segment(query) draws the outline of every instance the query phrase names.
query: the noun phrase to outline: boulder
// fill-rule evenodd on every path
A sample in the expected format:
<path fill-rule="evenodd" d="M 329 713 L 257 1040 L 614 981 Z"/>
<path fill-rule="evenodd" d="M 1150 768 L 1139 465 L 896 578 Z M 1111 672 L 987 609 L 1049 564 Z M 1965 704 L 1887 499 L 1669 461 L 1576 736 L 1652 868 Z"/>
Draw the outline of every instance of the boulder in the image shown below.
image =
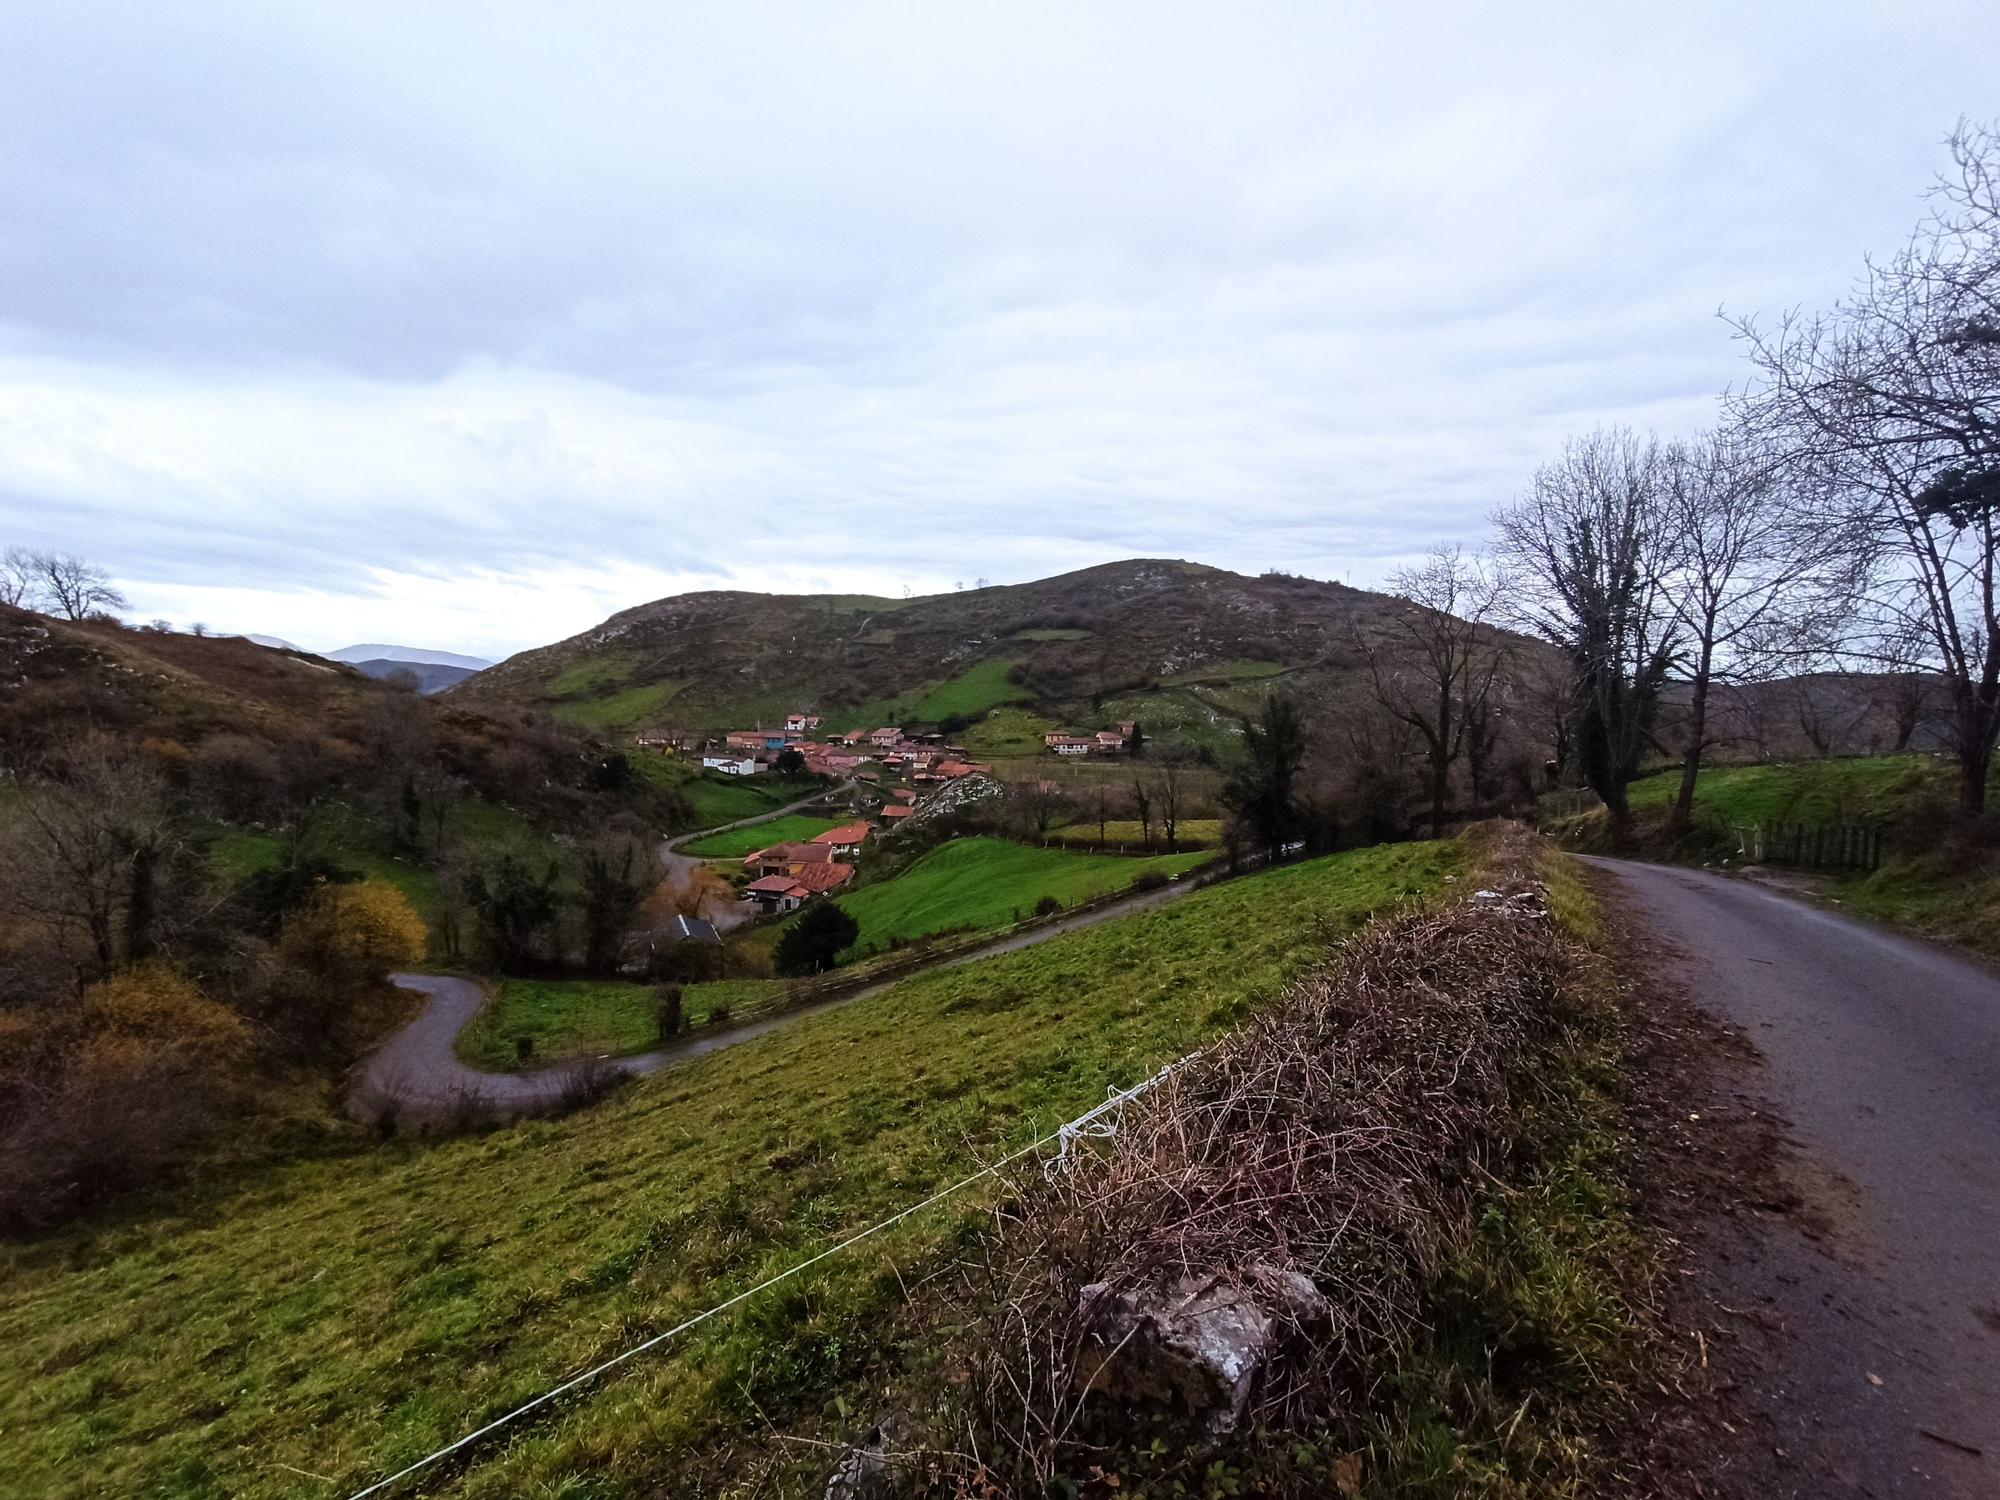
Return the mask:
<path fill-rule="evenodd" d="M 824 1500 L 883 1500 L 902 1491 L 920 1456 L 913 1448 L 914 1439 L 904 1419 L 892 1415 L 876 1423 L 843 1453 L 832 1472 L 824 1492 Z"/>
<path fill-rule="evenodd" d="M 1184 1277 L 1116 1291 L 1106 1282 L 1084 1287 L 1079 1309 L 1089 1336 L 1082 1361 L 1088 1389 L 1127 1404 L 1159 1404 L 1186 1410 L 1219 1435 L 1233 1431 L 1242 1419 L 1258 1377 L 1287 1338 L 1326 1320 L 1330 1305 L 1309 1278 L 1294 1270 L 1257 1266 L 1242 1274 Z"/>

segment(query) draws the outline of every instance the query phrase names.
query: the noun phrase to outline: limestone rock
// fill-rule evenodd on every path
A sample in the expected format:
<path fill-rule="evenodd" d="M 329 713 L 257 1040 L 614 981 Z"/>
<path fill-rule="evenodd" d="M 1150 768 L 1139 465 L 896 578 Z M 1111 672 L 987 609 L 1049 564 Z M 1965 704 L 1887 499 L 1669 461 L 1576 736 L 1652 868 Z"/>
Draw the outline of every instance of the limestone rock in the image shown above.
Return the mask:
<path fill-rule="evenodd" d="M 1257 1378 L 1287 1337 L 1326 1320 L 1328 1302 L 1309 1278 L 1294 1270 L 1257 1266 L 1238 1276 L 1184 1277 L 1119 1292 L 1102 1282 L 1083 1288 L 1079 1307 L 1091 1338 L 1083 1362 L 1089 1389 L 1130 1404 L 1152 1403 L 1177 1407 L 1201 1419 L 1217 1434 L 1232 1432 L 1243 1417 Z"/>

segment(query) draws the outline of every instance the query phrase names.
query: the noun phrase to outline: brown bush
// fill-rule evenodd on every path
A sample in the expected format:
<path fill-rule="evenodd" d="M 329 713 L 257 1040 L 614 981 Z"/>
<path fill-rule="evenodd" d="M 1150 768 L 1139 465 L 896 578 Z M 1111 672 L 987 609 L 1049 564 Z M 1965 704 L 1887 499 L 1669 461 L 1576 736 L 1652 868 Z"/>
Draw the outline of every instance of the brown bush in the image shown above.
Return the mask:
<path fill-rule="evenodd" d="M 52 1225 L 111 1194 L 158 1182 L 211 1136 L 219 1123 L 241 1104 L 250 1037 L 240 1018 L 165 966 L 141 964 L 91 986 L 80 1005 L 10 1013 L 0 1027 L 0 1094 L 6 1113 L 0 1131 L 0 1229 L 16 1232 Z"/>
<path fill-rule="evenodd" d="M 1064 1474 L 1078 1475 L 1172 1413 L 1143 1413 L 1088 1396 L 1093 1371 L 1117 1352 L 1101 1345 L 1084 1304 L 1152 1294 L 1191 1282 L 1254 1289 L 1293 1272 L 1308 1276 L 1326 1300 L 1325 1319 L 1303 1338 L 1295 1328 L 1257 1384 L 1244 1430 L 1306 1434 L 1357 1424 L 1431 1319 L 1446 1267 L 1465 1240 L 1479 1192 L 1507 1169 L 1536 1060 L 1564 1020 L 1564 986 L 1574 955 L 1520 861 L 1501 895 L 1383 923 L 1357 938 L 1338 967 L 1297 985 L 1278 1009 L 1181 1069 L 1131 1107 L 1106 1150 L 1082 1149 L 1052 1185 L 1031 1181 L 1002 1217 L 994 1256 L 965 1292 L 986 1320 L 969 1368 L 953 1378 L 974 1396 L 966 1421 L 987 1464 L 979 1473 L 1012 1493 L 1040 1493 Z"/>

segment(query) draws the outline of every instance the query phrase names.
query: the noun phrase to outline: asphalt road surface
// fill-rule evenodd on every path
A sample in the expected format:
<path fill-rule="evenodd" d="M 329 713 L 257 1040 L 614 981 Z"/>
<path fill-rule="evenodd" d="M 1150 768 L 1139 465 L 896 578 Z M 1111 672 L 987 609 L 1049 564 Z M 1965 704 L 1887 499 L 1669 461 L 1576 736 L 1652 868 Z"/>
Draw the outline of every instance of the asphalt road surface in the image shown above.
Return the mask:
<path fill-rule="evenodd" d="M 1769 1068 L 1760 1085 L 1799 1152 L 1786 1171 L 1829 1232 L 1815 1245 L 1800 1239 L 1722 1271 L 1775 1312 L 1785 1327 L 1775 1364 L 1746 1396 L 1764 1414 L 1795 1496 L 2000 1496 L 2000 977 L 1925 941 L 1890 933 L 1744 880 L 1677 868 L 1594 859 L 1615 875 L 1655 934 L 1679 950 L 1677 977 L 1704 1008 L 1741 1028 L 1759 1047 Z"/>

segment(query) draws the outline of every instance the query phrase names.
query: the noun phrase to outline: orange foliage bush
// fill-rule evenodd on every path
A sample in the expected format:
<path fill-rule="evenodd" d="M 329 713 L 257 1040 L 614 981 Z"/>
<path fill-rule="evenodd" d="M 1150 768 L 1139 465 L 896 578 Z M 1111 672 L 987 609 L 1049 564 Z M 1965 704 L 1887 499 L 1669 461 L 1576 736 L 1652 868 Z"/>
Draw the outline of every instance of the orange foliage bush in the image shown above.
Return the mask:
<path fill-rule="evenodd" d="M 162 965 L 148 964 L 128 968 L 90 987 L 83 997 L 81 1042 L 72 1065 L 90 1082 L 110 1082 L 115 1075 L 171 1070 L 180 1071 L 229 1066 L 239 1059 L 249 1042 L 246 1027 L 234 1012 L 204 996 L 190 981 Z"/>
<path fill-rule="evenodd" d="M 428 928 L 399 890 L 383 881 L 370 880 L 325 887 L 305 910 L 286 921 L 279 946 L 282 956 L 321 979 L 341 985 L 379 981 L 393 970 L 422 962 L 428 947 Z"/>

